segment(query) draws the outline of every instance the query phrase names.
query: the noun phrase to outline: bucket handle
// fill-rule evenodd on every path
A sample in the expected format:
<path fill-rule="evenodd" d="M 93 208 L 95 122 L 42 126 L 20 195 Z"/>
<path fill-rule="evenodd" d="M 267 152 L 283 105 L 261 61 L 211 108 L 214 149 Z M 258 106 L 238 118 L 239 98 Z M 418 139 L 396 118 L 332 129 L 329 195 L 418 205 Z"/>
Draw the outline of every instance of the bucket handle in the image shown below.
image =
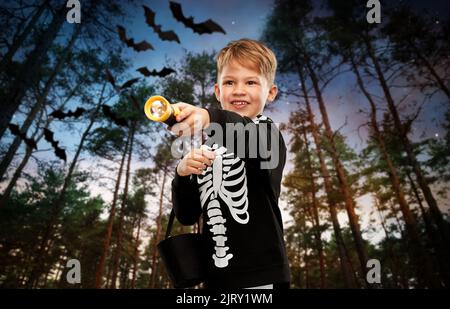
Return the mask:
<path fill-rule="evenodd" d="M 172 209 L 169 218 L 169 220 L 167 226 L 165 237 L 165 239 L 169 238 L 171 233 L 172 228 L 175 217 L 175 213 L 173 207 Z M 200 225 L 198 222 L 199 225 L 198 232 L 196 233 L 200 234 Z"/>

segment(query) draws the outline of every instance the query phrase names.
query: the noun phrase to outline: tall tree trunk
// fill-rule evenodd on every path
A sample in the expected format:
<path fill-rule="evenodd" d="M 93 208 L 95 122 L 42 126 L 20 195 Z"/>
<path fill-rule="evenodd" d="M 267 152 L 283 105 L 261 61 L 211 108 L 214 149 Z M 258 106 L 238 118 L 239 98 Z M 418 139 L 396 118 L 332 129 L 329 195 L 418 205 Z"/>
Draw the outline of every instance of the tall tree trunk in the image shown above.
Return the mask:
<path fill-rule="evenodd" d="M 113 224 L 115 216 L 115 211 L 120 185 L 124 163 L 128 150 L 129 145 L 131 138 L 131 131 L 130 129 L 128 136 L 126 144 L 124 148 L 117 178 L 116 182 L 110 214 L 108 219 L 107 228 L 104 239 L 103 246 L 102 254 L 98 265 L 96 270 L 95 283 L 95 288 L 101 288 L 103 280 L 103 273 L 104 271 L 106 258 L 108 254 L 110 246 Z"/>
<path fill-rule="evenodd" d="M 67 59 L 70 53 L 75 42 L 78 37 L 81 30 L 81 27 L 78 26 L 74 31 L 68 44 L 64 50 L 63 54 L 59 58 L 49 78 L 45 84 L 42 94 L 38 97 L 37 101 L 32 108 L 28 114 L 23 124 L 20 129 L 22 133 L 26 133 L 31 125 L 37 114 L 45 105 L 46 100 L 49 93 L 55 81 L 57 76 L 63 68 L 63 65 L 67 63 Z M 17 151 L 22 141 L 20 137 L 15 137 L 14 141 L 9 148 L 8 151 L 3 158 L 0 164 L 0 179 L 2 179 L 5 174 Z M 68 98 L 71 98 L 78 87 L 78 84 L 69 96 Z"/>
<path fill-rule="evenodd" d="M 343 195 L 345 204 L 354 241 L 360 264 L 361 271 L 360 276 L 368 288 L 372 287 L 366 281 L 366 266 L 368 258 L 366 248 L 360 229 L 358 218 L 355 212 L 355 207 L 350 186 L 348 182 L 345 169 L 339 157 L 334 140 L 334 135 L 329 120 L 324 100 L 323 99 L 318 79 L 308 57 L 305 54 L 305 63 L 309 73 L 317 99 L 322 117 L 322 123 L 324 124 L 325 134 L 330 144 L 330 154 L 336 171 L 340 186 L 341 191 Z"/>
<path fill-rule="evenodd" d="M 381 154 L 387 165 L 390 181 L 405 222 L 407 234 L 409 239 L 409 247 L 412 248 L 409 255 L 416 266 L 416 270 L 419 284 L 419 286 L 424 283 L 429 287 L 439 287 L 440 285 L 434 274 L 432 262 L 428 254 L 421 245 L 421 241 L 419 231 L 416 220 L 409 207 L 404 194 L 397 171 L 386 148 L 383 136 L 379 129 L 377 121 L 377 109 L 375 103 L 365 87 L 358 69 L 353 59 L 351 59 L 351 63 L 353 71 L 357 78 L 357 82 L 359 87 L 369 102 L 371 107 L 371 126 Z"/>
<path fill-rule="evenodd" d="M 4 104 L 2 113 L 0 115 L 0 138 L 2 137 L 12 117 L 18 108 L 27 91 L 34 85 L 39 78 L 39 68 L 42 62 L 56 37 L 64 22 L 66 17 L 66 8 L 64 4 L 53 16 L 52 20 L 47 28 L 40 37 L 35 47 L 31 52 L 24 63 L 22 64 L 9 88 L 5 93 L 3 100 Z"/>
<path fill-rule="evenodd" d="M 435 240 L 431 243 L 433 243 L 437 240 L 436 238 L 435 231 L 432 220 L 431 219 L 428 212 L 426 211 L 422 202 L 422 199 L 415 183 L 409 171 L 407 169 L 406 173 L 409 183 L 415 199 L 416 200 L 418 205 L 421 212 L 422 218 L 425 224 L 425 228 L 427 235 L 430 240 Z"/>
<path fill-rule="evenodd" d="M 399 269 L 400 269 L 397 256 L 394 252 L 391 238 L 390 233 L 387 228 L 384 216 L 383 216 L 378 197 L 374 197 L 374 203 L 380 218 L 381 225 L 386 237 L 385 237 L 387 245 L 387 249 L 389 257 L 391 260 L 391 268 L 394 284 L 397 288 L 399 286 L 402 288 L 408 288 L 407 282 L 404 276 L 402 277 L 399 273 Z"/>
<path fill-rule="evenodd" d="M 22 45 L 35 26 L 45 10 L 45 9 L 49 2 L 49 0 L 45 0 L 41 5 L 39 5 L 36 11 L 31 18 L 31 19 L 19 35 L 12 42 L 11 46 L 3 57 L 0 61 L 0 72 L 6 71 L 11 64 L 12 63 L 12 59 L 17 51 Z"/>
<path fill-rule="evenodd" d="M 120 281 L 119 279 L 121 289 L 129 289 L 128 284 L 129 281 L 128 278 L 130 271 L 130 267 L 128 259 L 123 266 L 120 272 Z"/>
<path fill-rule="evenodd" d="M 131 141 L 130 139 L 128 158 L 126 173 L 124 193 L 121 205 L 120 212 L 119 220 L 117 228 L 117 238 L 116 249 L 113 260 L 113 265 L 112 280 L 110 288 L 116 289 L 117 274 L 119 269 L 119 265 L 121 257 L 122 242 L 123 234 L 123 226 L 125 214 L 125 210 L 128 197 L 128 188 L 130 172 L 132 155 L 134 139 L 135 130 L 134 125 L 131 129 Z"/>
<path fill-rule="evenodd" d="M 411 176 L 409 171 L 406 171 L 406 174 L 409 181 L 415 197 L 418 203 L 425 225 L 425 230 L 429 241 L 435 249 L 435 254 L 438 261 L 441 277 L 446 287 L 450 287 L 450 251 L 449 253 L 450 248 L 446 247 L 444 241 L 441 236 L 436 230 L 433 224 L 429 214 L 425 209 L 423 205 L 422 200 L 420 196 L 416 186 Z"/>
<path fill-rule="evenodd" d="M 308 170 L 310 171 L 311 189 L 312 210 L 313 212 L 312 217 L 314 225 L 314 229 L 316 248 L 318 254 L 320 269 L 320 286 L 322 289 L 326 288 L 325 269 L 324 254 L 322 242 L 321 237 L 319 216 L 318 213 L 318 203 L 316 195 L 316 183 L 315 185 L 313 166 L 311 160 L 311 155 L 309 149 L 309 142 L 306 133 L 306 128 L 302 123 L 302 128 L 303 136 L 305 143 L 305 147 L 307 158 Z"/>
<path fill-rule="evenodd" d="M 159 205 L 159 211 L 158 216 L 156 222 L 156 232 L 154 246 L 152 254 L 152 265 L 151 284 L 151 288 L 155 288 L 157 268 L 158 267 L 157 258 L 158 258 L 157 253 L 157 244 L 158 244 L 160 240 L 161 230 L 161 224 L 163 212 L 163 203 L 164 191 L 166 180 L 167 172 L 164 168 L 163 171 L 163 177 L 161 186 L 160 190 Z"/>
<path fill-rule="evenodd" d="M 0 165 L 0 179 L 3 179 L 5 177 L 7 170 L 11 163 L 17 151 L 21 144 L 22 140 L 21 138 L 16 136 L 13 141 L 13 143 L 9 146 L 8 150 L 1 160 Z M 26 133 L 31 125 L 37 114 L 40 109 L 41 111 L 41 106 L 36 103 L 28 114 L 20 130 L 21 132 Z"/>
<path fill-rule="evenodd" d="M 135 241 L 135 246 L 133 260 L 133 270 L 131 286 L 132 289 L 135 289 L 136 280 L 136 276 L 138 267 L 139 253 L 140 233 L 142 216 L 140 214 L 138 221 L 138 227 L 136 236 Z"/>
<path fill-rule="evenodd" d="M 309 262 L 308 247 L 306 231 L 306 223 L 304 220 L 302 226 L 303 241 L 304 261 L 305 283 L 305 287 L 307 290 L 310 286 L 309 271 Z"/>
<path fill-rule="evenodd" d="M 310 124 L 311 124 L 311 131 L 316 147 L 315 147 L 317 155 L 319 159 L 321 175 L 322 175 L 329 208 L 330 215 L 336 240 L 341 268 L 344 277 L 346 288 L 354 288 L 358 285 L 354 279 L 354 274 L 351 269 L 352 269 L 351 262 L 344 243 L 339 222 L 337 216 L 336 203 L 333 197 L 333 187 L 328 169 L 326 165 L 325 159 L 321 149 L 322 143 L 318 128 L 315 122 L 314 117 L 309 100 L 309 96 L 306 87 L 304 75 L 300 66 L 298 68 L 298 73 L 300 80 L 302 93 L 305 99 L 306 108 Z"/>
<path fill-rule="evenodd" d="M 107 272 L 105 284 L 105 288 L 108 288 L 110 285 L 112 273 L 113 266 L 112 268 L 112 261 L 113 263 L 112 259 L 109 259 L 108 262 L 108 264 L 106 268 L 107 270 Z"/>
<path fill-rule="evenodd" d="M 27 164 L 33 152 L 33 149 L 27 145 L 25 154 L 21 162 L 14 172 L 14 173 L 8 185 L 0 198 L 0 208 L 4 206 L 9 198 L 11 193 L 17 182 L 23 170 Z M 37 134 L 40 129 L 39 125 L 43 115 L 43 112 L 41 111 L 35 131 L 30 137 L 38 143 L 44 134 L 42 132 L 38 137 Z M 43 128 L 48 128 L 50 122 L 51 121 L 47 120 Z"/>
<path fill-rule="evenodd" d="M 20 177 L 24 168 L 27 164 L 33 152 L 32 148 L 28 146 L 26 146 L 26 152 L 19 165 L 14 172 L 14 173 L 9 183 L 0 199 L 0 207 L 2 207 L 5 205 L 9 198 L 15 185 Z"/>
<path fill-rule="evenodd" d="M 446 244 L 450 244 L 450 233 L 443 218 L 442 214 L 433 195 L 428 183 L 424 175 L 420 165 L 414 153 L 413 148 L 402 123 L 396 106 L 379 63 L 372 46 L 368 38 L 364 36 L 364 40 L 368 53 L 376 71 L 377 77 L 386 99 L 390 113 L 391 113 L 394 121 L 394 125 L 400 136 L 400 139 L 407 156 L 410 165 L 411 165 L 416 176 L 417 181 L 430 208 L 431 213 L 435 222 L 437 225 L 442 236 L 445 240 Z"/>

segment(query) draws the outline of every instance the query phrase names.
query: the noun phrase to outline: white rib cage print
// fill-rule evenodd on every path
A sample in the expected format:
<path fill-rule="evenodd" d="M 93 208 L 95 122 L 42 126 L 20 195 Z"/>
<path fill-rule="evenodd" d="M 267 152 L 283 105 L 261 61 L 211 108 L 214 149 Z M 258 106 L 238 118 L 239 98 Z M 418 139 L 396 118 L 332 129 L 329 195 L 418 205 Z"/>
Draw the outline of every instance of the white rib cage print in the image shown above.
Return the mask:
<path fill-rule="evenodd" d="M 247 181 L 244 161 L 237 157 L 235 158 L 233 153 L 226 153 L 227 149 L 225 147 L 215 144 L 211 147 L 204 145 L 201 147 L 207 150 L 215 152 L 216 156 L 211 167 L 208 167 L 203 174 L 197 177 L 198 181 L 202 208 L 206 205 L 208 220 L 206 223 L 211 227 L 210 231 L 214 234 L 213 240 L 216 242 L 215 251 L 212 257 L 216 267 L 223 268 L 228 266 L 228 262 L 234 255 L 226 252 L 231 248 L 226 246 L 226 219 L 223 218 L 222 211 L 220 207 L 219 198 L 227 205 L 231 215 L 235 221 L 241 224 L 247 224 L 249 220 L 247 190 Z"/>

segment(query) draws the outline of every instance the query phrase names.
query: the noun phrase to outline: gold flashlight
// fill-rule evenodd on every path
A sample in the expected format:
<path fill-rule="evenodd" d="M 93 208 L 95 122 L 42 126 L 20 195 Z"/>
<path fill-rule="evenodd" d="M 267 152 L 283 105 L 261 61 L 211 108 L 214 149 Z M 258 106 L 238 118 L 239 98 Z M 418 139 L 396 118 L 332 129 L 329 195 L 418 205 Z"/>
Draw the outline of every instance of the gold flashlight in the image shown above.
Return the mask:
<path fill-rule="evenodd" d="M 177 122 L 175 117 L 180 114 L 180 110 L 169 103 L 164 97 L 156 95 L 157 96 L 151 96 L 146 102 L 144 107 L 144 111 L 147 117 L 151 120 L 159 122 L 163 122 L 169 126 L 173 126 Z"/>

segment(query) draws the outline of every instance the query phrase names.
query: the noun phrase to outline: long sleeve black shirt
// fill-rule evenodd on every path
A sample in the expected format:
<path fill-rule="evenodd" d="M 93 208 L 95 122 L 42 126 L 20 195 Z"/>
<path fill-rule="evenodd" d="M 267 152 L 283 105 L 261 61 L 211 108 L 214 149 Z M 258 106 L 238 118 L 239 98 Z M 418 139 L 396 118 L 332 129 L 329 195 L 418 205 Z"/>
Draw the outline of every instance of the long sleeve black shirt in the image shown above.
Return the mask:
<path fill-rule="evenodd" d="M 281 134 L 271 120 L 264 116 L 259 116 L 254 120 L 229 111 L 214 109 L 209 109 L 210 122 L 223 129 L 222 136 L 213 131 L 214 125 L 210 125 L 207 139 L 203 147 L 215 152 L 216 156 L 212 166 L 207 168 L 203 175 L 194 175 L 181 177 L 177 173 L 172 183 L 172 198 L 174 210 L 177 218 L 183 225 L 192 225 L 203 215 L 203 231 L 206 241 L 208 277 L 205 285 L 210 288 L 224 287 L 229 288 L 239 288 L 286 282 L 290 282 L 290 274 L 283 237 L 283 226 L 281 214 L 278 204 L 283 169 L 286 161 L 286 147 Z M 232 125 L 238 125 L 238 130 L 233 130 Z"/>

